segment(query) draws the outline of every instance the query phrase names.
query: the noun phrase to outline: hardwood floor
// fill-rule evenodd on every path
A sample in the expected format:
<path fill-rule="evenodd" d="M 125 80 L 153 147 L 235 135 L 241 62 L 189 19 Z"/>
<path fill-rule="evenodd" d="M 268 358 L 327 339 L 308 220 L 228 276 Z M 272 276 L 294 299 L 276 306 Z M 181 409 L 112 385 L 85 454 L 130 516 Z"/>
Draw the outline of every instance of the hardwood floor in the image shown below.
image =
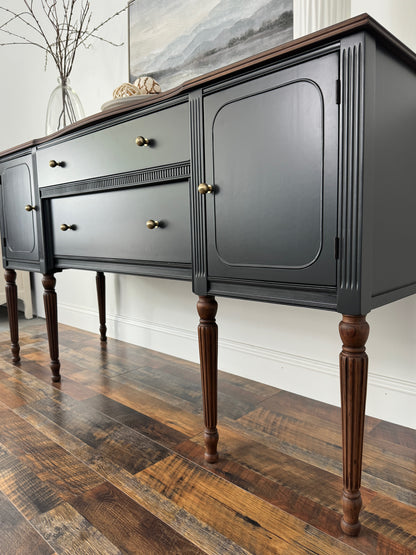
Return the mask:
<path fill-rule="evenodd" d="M 367 417 L 364 454 L 362 530 L 359 538 L 348 538 L 339 529 L 341 485 L 341 451 L 340 410 L 334 407 L 224 373 L 219 376 L 220 461 L 215 465 L 204 463 L 199 369 L 194 364 L 111 339 L 102 347 L 97 335 L 60 325 L 60 340 L 63 383 L 51 385 L 44 320 L 35 320 L 21 329 L 21 366 L 12 365 L 7 331 L 0 334 L 0 554 L 155 554 L 329 554 L 416 554 L 416 431 Z"/>

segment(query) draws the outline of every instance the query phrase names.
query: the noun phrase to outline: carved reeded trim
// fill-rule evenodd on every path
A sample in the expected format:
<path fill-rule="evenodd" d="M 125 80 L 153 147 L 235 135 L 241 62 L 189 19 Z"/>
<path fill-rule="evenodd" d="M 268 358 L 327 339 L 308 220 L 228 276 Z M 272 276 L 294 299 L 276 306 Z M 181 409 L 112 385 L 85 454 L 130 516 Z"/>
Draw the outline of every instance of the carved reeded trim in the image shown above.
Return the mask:
<path fill-rule="evenodd" d="M 341 157 L 339 167 L 340 174 L 339 178 L 342 194 L 341 231 L 342 240 L 340 265 L 341 279 L 340 285 L 342 289 L 358 290 L 361 272 L 362 193 L 362 171 L 363 167 L 362 156 L 363 126 L 363 45 L 359 43 L 341 51 L 341 74 L 342 90 L 340 142 Z"/>
<path fill-rule="evenodd" d="M 203 155 L 204 149 L 203 127 L 202 114 L 202 100 L 199 96 L 190 99 L 191 146 L 191 159 L 192 163 L 191 168 L 191 199 L 193 219 L 192 222 L 192 237 L 194 256 L 194 280 L 206 283 L 207 270 L 206 233 L 205 196 L 198 193 L 198 185 L 205 181 L 205 168 Z"/>
<path fill-rule="evenodd" d="M 365 410 L 368 370 L 368 359 L 364 349 L 369 333 L 369 326 L 364 316 L 350 316 L 344 315 L 339 327 L 339 331 L 343 344 L 340 361 L 343 456 L 343 517 L 341 521 L 341 529 L 350 536 L 357 536 L 360 530 L 359 514 L 362 504 L 360 491 L 361 479 Z"/>
<path fill-rule="evenodd" d="M 152 184 L 162 182 L 173 181 L 190 178 L 190 162 L 179 162 L 181 163 L 171 164 L 154 168 L 150 168 L 116 175 L 90 179 L 71 183 L 67 183 L 45 187 L 40 189 L 40 195 L 43 199 L 47 198 L 73 195 L 85 193 L 95 192 L 103 190 L 114 190 L 142 185 Z"/>
<path fill-rule="evenodd" d="M 107 333 L 106 320 L 106 288 L 105 273 L 98 271 L 96 274 L 96 285 L 98 306 L 100 327 L 99 326 L 100 335 L 100 339 L 103 343 L 107 341 L 106 331 Z"/>
<path fill-rule="evenodd" d="M 43 296 L 44 302 L 46 321 L 48 339 L 50 356 L 50 368 L 52 372 L 52 382 L 59 382 L 61 378 L 60 375 L 59 347 L 58 338 L 57 303 L 57 298 L 55 290 L 56 280 L 53 274 L 44 274 L 42 281 L 44 292 Z"/>
<path fill-rule="evenodd" d="M 12 358 L 12 362 L 16 364 L 20 361 L 20 351 L 18 327 L 18 304 L 16 280 L 16 272 L 12 269 L 6 269 L 4 276 L 6 284 L 5 287 L 10 334 Z"/>
<path fill-rule="evenodd" d="M 218 441 L 217 422 L 217 375 L 218 331 L 215 317 L 217 310 L 217 303 L 214 296 L 200 296 L 197 304 L 197 308 L 200 319 L 198 330 L 199 349 L 200 357 L 203 400 L 203 406 L 205 429 L 204 437 L 206 450 L 205 455 L 205 461 L 213 463 L 218 460 L 217 445 Z"/>

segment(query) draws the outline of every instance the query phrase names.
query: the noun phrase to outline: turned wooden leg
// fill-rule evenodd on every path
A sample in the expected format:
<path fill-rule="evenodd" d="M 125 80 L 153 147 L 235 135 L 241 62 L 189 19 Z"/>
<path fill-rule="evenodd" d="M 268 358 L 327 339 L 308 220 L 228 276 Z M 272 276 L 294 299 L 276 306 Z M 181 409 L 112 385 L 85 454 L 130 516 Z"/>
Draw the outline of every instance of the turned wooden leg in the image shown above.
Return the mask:
<path fill-rule="evenodd" d="M 200 296 L 197 304 L 197 308 L 200 319 L 200 323 L 198 327 L 198 333 L 201 373 L 205 430 L 205 461 L 212 463 L 218 461 L 217 445 L 218 441 L 217 422 L 217 363 L 218 341 L 218 332 L 215 317 L 217 310 L 217 303 L 214 296 Z"/>
<path fill-rule="evenodd" d="M 342 424 L 343 454 L 343 517 L 341 521 L 341 527 L 343 532 L 351 536 L 359 535 L 360 528 L 359 515 L 362 504 L 360 490 L 361 480 L 363 441 L 368 365 L 368 359 L 364 349 L 369 333 L 369 326 L 364 316 L 350 316 L 344 315 L 339 325 L 340 334 L 343 344 L 340 361 Z"/>
<path fill-rule="evenodd" d="M 5 279 L 6 283 L 5 290 L 7 304 L 8 318 L 10 331 L 11 345 L 12 359 L 13 363 L 18 363 L 20 360 L 20 351 L 18 327 L 18 313 L 17 296 L 16 273 L 13 269 L 5 269 Z"/>
<path fill-rule="evenodd" d="M 99 315 L 100 329 L 99 327 L 100 335 L 100 340 L 106 343 L 107 339 L 106 332 L 107 332 L 106 321 L 106 313 L 105 280 L 105 276 L 103 272 L 96 272 L 96 282 L 98 305 Z"/>
<path fill-rule="evenodd" d="M 52 382 L 59 382 L 61 378 L 60 373 L 59 349 L 58 338 L 57 304 L 57 298 L 55 290 L 56 279 L 53 274 L 45 274 L 43 277 L 42 282 L 44 289 L 44 295 L 43 295 L 45 311 L 50 357 L 50 366 L 52 373 Z"/>

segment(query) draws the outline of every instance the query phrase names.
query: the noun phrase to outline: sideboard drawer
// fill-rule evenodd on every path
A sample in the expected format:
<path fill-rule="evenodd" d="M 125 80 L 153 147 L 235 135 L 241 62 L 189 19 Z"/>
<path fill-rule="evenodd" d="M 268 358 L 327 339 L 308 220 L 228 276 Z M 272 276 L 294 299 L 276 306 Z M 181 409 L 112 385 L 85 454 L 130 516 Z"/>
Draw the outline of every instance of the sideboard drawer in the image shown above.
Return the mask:
<path fill-rule="evenodd" d="M 160 185 L 134 188 L 50 199 L 54 257 L 58 258 L 73 257 L 88 259 L 131 261 L 141 261 L 161 263 L 191 263 L 189 199 L 188 182 L 179 182 Z M 156 227 L 149 229 L 147 222 L 155 222 Z"/>
<path fill-rule="evenodd" d="M 72 139 L 61 141 L 51 146 L 41 147 L 37 149 L 38 182 L 41 187 L 130 171 L 189 160 L 190 156 L 189 135 L 189 119 L 187 103 L 171 107 L 118 124 Z M 139 146 L 135 143 L 138 136 L 150 140 L 150 145 Z M 60 163 L 54 167 L 49 166 L 51 161 Z"/>

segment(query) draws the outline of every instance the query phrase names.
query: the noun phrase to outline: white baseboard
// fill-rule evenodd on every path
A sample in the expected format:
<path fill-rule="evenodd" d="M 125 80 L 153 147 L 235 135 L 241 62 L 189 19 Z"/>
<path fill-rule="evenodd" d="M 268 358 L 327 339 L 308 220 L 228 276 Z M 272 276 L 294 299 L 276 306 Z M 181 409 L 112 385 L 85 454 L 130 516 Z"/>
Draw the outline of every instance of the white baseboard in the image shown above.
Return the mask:
<path fill-rule="evenodd" d="M 337 406 L 340 404 L 338 362 L 330 363 L 272 349 L 219 337 L 219 365 L 220 369 L 282 389 Z M 193 330 L 112 314 L 107 314 L 108 336 L 198 363 L 197 331 Z M 371 416 L 416 429 L 416 414 L 414 410 L 416 393 L 416 381 L 394 379 L 372 372 L 370 364 L 366 413 Z M 59 303 L 59 321 L 72 326 L 98 333 L 98 315 L 96 311 L 82 307 Z"/>

